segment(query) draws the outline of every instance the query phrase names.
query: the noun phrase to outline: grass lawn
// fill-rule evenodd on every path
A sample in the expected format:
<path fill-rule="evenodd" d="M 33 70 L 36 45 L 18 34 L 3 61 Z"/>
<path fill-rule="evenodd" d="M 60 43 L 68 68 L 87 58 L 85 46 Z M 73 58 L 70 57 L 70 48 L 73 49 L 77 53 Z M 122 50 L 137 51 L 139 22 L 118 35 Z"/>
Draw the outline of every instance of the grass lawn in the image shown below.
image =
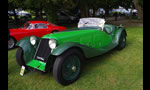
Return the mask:
<path fill-rule="evenodd" d="M 11 90 L 62 90 L 60 89 L 69 90 L 143 90 L 143 27 L 127 27 L 126 30 L 128 35 L 127 38 L 127 43 L 126 48 L 120 51 L 115 49 L 103 55 L 92 58 L 87 61 L 85 65 L 80 78 L 74 83 L 68 86 L 63 86 L 56 82 L 52 75 L 52 71 L 51 73 L 41 74 L 37 72 L 27 72 L 23 77 L 19 75 L 20 71 L 20 67 L 17 65 L 15 56 L 16 54 L 16 49 L 8 51 L 8 89 Z"/>

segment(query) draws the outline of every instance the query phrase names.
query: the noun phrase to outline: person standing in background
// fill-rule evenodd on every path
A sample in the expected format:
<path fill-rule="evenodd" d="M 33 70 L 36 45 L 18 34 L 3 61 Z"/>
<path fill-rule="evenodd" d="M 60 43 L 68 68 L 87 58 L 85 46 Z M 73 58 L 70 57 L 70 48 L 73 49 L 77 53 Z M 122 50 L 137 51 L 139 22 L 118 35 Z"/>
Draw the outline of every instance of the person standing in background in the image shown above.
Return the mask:
<path fill-rule="evenodd" d="M 118 13 L 116 12 L 114 13 L 115 21 L 117 21 L 118 15 Z"/>

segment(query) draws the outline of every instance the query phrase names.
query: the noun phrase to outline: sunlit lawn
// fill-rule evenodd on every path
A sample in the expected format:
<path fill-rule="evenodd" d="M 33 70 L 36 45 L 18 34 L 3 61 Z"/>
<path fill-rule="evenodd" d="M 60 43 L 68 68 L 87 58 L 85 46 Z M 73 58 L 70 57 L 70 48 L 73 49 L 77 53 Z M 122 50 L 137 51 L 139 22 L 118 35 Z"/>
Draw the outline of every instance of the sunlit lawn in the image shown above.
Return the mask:
<path fill-rule="evenodd" d="M 89 59 L 86 63 L 83 70 L 80 78 L 74 83 L 68 86 L 63 86 L 56 82 L 52 75 L 52 71 L 51 73 L 41 74 L 37 72 L 27 72 L 23 77 L 19 75 L 20 71 L 20 67 L 18 66 L 16 62 L 16 58 L 15 53 L 16 55 L 16 49 L 8 51 L 8 89 L 11 90 L 59 90 L 63 89 L 68 90 L 142 90 L 143 88 L 143 27 L 127 27 L 126 30 L 128 35 L 127 38 L 127 43 L 126 48 L 120 51 L 115 49 L 104 55 L 103 55 Z"/>

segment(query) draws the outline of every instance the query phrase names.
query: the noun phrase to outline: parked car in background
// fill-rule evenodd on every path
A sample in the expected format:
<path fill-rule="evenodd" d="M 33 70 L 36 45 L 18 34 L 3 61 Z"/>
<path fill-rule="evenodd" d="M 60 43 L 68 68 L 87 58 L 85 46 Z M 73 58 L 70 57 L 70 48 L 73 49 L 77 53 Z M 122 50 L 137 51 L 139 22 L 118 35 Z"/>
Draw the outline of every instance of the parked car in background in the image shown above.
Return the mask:
<path fill-rule="evenodd" d="M 8 44 L 8 49 L 11 49 L 15 47 L 16 42 L 17 42 L 21 39 L 25 37 L 34 35 L 38 37 L 41 37 L 46 34 L 57 32 L 61 31 L 66 30 L 66 27 L 58 26 L 54 24 L 50 23 L 46 21 L 29 21 L 25 23 L 23 28 L 9 29 L 10 31 L 10 40 Z"/>
<path fill-rule="evenodd" d="M 23 22 L 24 21 L 32 18 L 32 17 L 31 13 L 24 11 L 18 11 L 17 14 L 20 18 Z"/>
<path fill-rule="evenodd" d="M 61 11 L 57 13 L 58 18 L 57 19 L 59 23 L 71 23 L 78 22 L 79 18 L 78 16 L 69 15 L 69 14 L 63 11 Z"/>
<path fill-rule="evenodd" d="M 10 32 L 8 27 L 8 42 L 10 39 Z"/>
<path fill-rule="evenodd" d="M 43 36 L 42 38 L 34 36 L 26 37 L 20 40 L 17 44 L 19 47 L 16 53 L 16 59 L 17 63 L 21 66 L 23 66 L 29 70 L 37 70 L 41 72 L 49 72 L 51 69 L 54 77 L 57 82 L 63 85 L 68 85 L 72 83 L 77 80 L 80 76 L 81 71 L 83 66 L 83 62 L 86 61 L 86 58 L 90 58 L 96 56 L 101 55 L 117 47 L 120 50 L 126 47 L 126 36 L 127 36 L 125 28 L 121 26 L 118 27 L 114 25 L 106 24 L 105 25 L 105 20 L 100 18 L 81 18 L 79 24 L 78 23 L 78 28 L 72 31 L 67 31 L 55 33 L 48 34 Z"/>
<path fill-rule="evenodd" d="M 18 10 L 17 15 L 24 17 L 31 17 L 31 13 L 24 11 L 19 11 Z"/>

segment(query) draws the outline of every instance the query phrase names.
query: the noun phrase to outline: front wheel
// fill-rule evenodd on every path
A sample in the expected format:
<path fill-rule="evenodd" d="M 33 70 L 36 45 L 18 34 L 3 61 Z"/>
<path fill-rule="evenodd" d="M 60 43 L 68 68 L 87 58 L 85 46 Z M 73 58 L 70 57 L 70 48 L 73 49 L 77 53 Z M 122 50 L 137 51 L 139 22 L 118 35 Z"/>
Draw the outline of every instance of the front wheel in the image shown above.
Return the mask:
<path fill-rule="evenodd" d="M 24 57 L 23 49 L 20 47 L 18 47 L 16 54 L 16 60 L 19 66 L 23 66 L 21 65 L 25 66 L 24 58 L 23 55 Z"/>
<path fill-rule="evenodd" d="M 81 73 L 83 59 L 84 59 L 82 54 L 79 50 L 75 49 L 71 49 L 69 50 L 63 54 L 57 57 L 54 63 L 53 70 L 53 75 L 57 82 L 58 82 L 63 85 L 68 85 L 72 83 L 77 80 L 80 76 L 80 71 Z"/>

